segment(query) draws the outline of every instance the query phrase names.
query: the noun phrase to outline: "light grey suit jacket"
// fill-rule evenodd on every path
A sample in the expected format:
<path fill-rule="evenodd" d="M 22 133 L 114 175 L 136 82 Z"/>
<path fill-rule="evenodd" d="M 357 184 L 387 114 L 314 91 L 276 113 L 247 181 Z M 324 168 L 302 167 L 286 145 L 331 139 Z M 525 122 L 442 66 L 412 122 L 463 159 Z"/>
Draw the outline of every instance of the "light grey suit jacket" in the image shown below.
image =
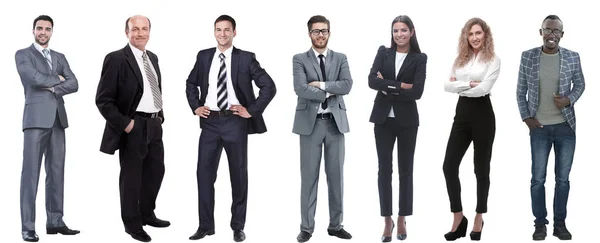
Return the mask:
<path fill-rule="evenodd" d="M 353 84 L 346 55 L 328 49 L 325 61 L 325 69 L 326 77 L 324 90 L 308 85 L 309 82 L 322 80 L 322 76 L 319 61 L 311 48 L 307 52 L 294 55 L 293 60 L 293 68 L 294 90 L 298 97 L 293 128 L 293 133 L 301 135 L 311 135 L 316 119 L 319 106 L 325 101 L 327 92 L 333 94 L 327 99 L 329 109 L 330 109 L 338 128 L 341 133 L 345 133 L 349 132 L 349 126 L 343 96 L 349 93 Z"/>
<path fill-rule="evenodd" d="M 68 128 L 68 122 L 63 97 L 64 95 L 76 92 L 78 89 L 78 82 L 69 65 L 64 55 L 53 50 L 50 51 L 52 62 L 52 70 L 48 65 L 46 60 L 33 44 L 31 46 L 17 51 L 15 55 L 17 70 L 20 76 L 25 95 L 25 103 L 22 128 L 24 130 L 28 128 L 51 128 L 54 124 L 58 112 L 59 119 L 63 128 Z M 61 82 L 58 75 L 64 76 L 65 80 Z M 46 89 L 54 87 L 54 92 Z"/>

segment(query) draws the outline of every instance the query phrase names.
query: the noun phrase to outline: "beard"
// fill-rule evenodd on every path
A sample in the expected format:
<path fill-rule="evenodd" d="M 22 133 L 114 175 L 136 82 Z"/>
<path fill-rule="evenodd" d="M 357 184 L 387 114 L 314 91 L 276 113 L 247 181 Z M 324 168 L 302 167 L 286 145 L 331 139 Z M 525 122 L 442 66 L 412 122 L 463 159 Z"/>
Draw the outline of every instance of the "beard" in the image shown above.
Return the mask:
<path fill-rule="evenodd" d="M 42 38 L 38 36 L 36 36 L 35 41 L 37 43 L 43 46 L 44 45 L 48 44 L 48 43 L 50 39 L 48 37 L 45 42 L 42 42 L 41 40 Z"/>
<path fill-rule="evenodd" d="M 320 41 L 321 43 L 321 39 L 316 39 L 318 40 L 311 39 L 312 45 L 317 48 L 320 49 L 327 47 L 328 41 L 328 39 L 325 39 L 323 45 L 319 44 Z"/>

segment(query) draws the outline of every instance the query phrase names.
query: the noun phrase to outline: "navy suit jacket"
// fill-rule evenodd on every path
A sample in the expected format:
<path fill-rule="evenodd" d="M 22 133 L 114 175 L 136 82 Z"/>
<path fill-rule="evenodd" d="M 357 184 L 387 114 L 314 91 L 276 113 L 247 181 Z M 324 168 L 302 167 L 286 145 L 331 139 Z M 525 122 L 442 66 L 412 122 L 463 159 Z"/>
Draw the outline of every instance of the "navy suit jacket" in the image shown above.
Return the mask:
<path fill-rule="evenodd" d="M 267 130 L 262 114 L 275 95 L 276 91 L 275 83 L 265 70 L 261 67 L 259 63 L 256 59 L 254 53 L 245 51 L 232 47 L 231 68 L 231 80 L 234 87 L 236 96 L 241 105 L 245 107 L 251 116 L 248 123 L 248 134 L 263 133 Z M 198 51 L 196 62 L 186 81 L 186 93 L 189 105 L 194 115 L 194 111 L 199 107 L 204 106 L 208 92 L 209 78 L 210 69 L 216 49 L 215 47 Z M 258 97 L 255 96 L 252 84 L 253 79 L 256 86 L 260 89 Z M 200 128 L 204 127 L 205 118 L 200 117 Z"/>

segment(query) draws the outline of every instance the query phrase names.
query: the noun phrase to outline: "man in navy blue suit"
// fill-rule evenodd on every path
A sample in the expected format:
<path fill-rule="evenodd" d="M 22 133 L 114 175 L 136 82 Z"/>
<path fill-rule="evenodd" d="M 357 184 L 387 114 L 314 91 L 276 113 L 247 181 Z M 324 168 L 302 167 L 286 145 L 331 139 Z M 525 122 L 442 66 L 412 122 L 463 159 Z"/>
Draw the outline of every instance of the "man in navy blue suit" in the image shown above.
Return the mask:
<path fill-rule="evenodd" d="M 247 170 L 247 148 L 248 134 L 258 134 L 266 132 L 266 126 L 261 114 L 274 97 L 276 93 L 276 88 L 272 79 L 256 60 L 254 53 L 241 50 L 233 47 L 232 42 L 236 34 L 236 21 L 228 15 L 220 15 L 214 23 L 214 34 L 218 44 L 216 48 L 203 49 L 198 53 L 196 62 L 186 82 L 186 93 L 190 107 L 195 115 L 199 116 L 201 131 L 199 143 L 197 175 L 199 206 L 199 226 L 195 234 L 191 236 L 189 240 L 198 240 L 215 233 L 214 218 L 214 184 L 216 180 L 218 164 L 224 147 L 229 164 L 233 200 L 231 209 L 232 213 L 231 227 L 234 232 L 234 241 L 239 242 L 244 241 L 246 237 L 243 231 L 246 217 L 248 179 Z M 252 80 L 260 90 L 257 98 L 254 94 Z"/>

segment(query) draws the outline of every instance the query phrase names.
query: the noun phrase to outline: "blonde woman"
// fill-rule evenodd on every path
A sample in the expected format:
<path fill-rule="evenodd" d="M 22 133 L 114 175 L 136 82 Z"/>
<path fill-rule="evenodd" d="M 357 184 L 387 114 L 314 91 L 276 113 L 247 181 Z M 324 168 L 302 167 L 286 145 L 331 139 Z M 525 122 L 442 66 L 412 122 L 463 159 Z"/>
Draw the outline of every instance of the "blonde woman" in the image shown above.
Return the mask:
<path fill-rule="evenodd" d="M 470 236 L 472 240 L 480 240 L 483 224 L 482 214 L 487 212 L 487 201 L 490 182 L 489 176 L 493 142 L 495 135 L 495 117 L 490 98 L 490 92 L 499 75 L 500 69 L 500 60 L 495 54 L 492 33 L 486 22 L 479 18 L 472 18 L 464 25 L 459 40 L 458 53 L 453 66 L 449 80 L 445 82 L 445 90 L 459 95 L 453 124 L 447 146 L 443 168 L 451 209 L 454 214 L 454 219 L 451 231 L 445 234 L 445 238 L 450 241 L 465 236 L 468 223 L 467 218 L 463 215 L 461 201 L 461 189 L 459 177 L 459 166 L 466 151 L 472 142 L 474 147 L 474 165 L 477 182 L 477 200 L 476 215 Z"/>

